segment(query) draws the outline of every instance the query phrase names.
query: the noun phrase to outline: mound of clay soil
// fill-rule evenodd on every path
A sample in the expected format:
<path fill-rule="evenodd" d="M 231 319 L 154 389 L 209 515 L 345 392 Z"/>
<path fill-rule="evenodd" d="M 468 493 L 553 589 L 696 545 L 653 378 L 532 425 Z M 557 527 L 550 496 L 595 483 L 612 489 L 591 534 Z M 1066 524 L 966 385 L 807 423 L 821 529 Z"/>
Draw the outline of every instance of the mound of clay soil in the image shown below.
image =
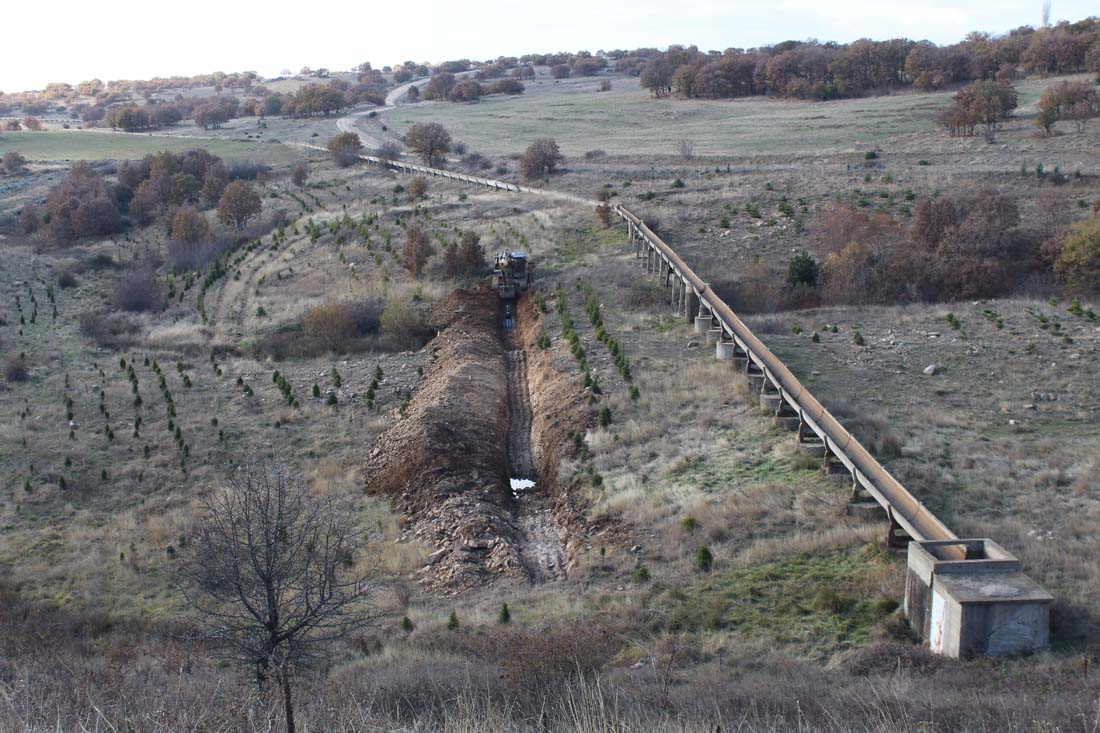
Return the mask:
<path fill-rule="evenodd" d="M 497 330 L 499 301 L 489 288 L 456 291 L 435 306 L 429 320 L 441 332 L 428 346 L 433 358 L 422 382 L 399 421 L 379 437 L 368 466 L 367 491 L 392 496 L 396 507 L 409 516 L 411 532 L 419 539 L 437 548 L 426 571 L 430 584 L 459 590 L 483 583 L 488 573 L 524 574 L 517 551 L 510 507 L 513 501 L 507 480 L 504 447 L 507 427 L 506 359 Z"/>

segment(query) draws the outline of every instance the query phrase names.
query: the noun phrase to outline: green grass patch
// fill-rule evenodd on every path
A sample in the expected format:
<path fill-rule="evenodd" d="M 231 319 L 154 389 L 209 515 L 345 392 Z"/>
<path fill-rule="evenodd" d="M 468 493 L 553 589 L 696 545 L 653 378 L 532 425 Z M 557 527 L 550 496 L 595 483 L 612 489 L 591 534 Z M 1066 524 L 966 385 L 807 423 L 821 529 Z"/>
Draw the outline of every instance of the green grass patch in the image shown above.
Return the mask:
<path fill-rule="evenodd" d="M 170 136 L 66 130 L 37 132 L 8 132 L 0 136 L 0 156 L 13 149 L 31 160 L 47 161 L 70 160 L 115 160 L 140 158 L 147 154 L 162 151 L 179 152 L 199 147 L 228 160 L 241 160 L 246 159 L 272 163 L 288 162 L 300 158 L 300 153 L 282 144 L 218 139 L 200 139 Z"/>
<path fill-rule="evenodd" d="M 725 630 L 754 635 L 767 634 L 777 641 L 811 648 L 815 652 L 825 655 L 841 647 L 868 642 L 874 628 L 889 617 L 898 607 L 898 600 L 875 595 L 875 578 L 885 566 L 899 562 L 874 544 L 857 548 L 815 555 L 797 554 L 764 563 L 712 572 L 691 585 L 671 588 L 657 586 L 645 604 L 654 612 L 653 630 L 697 632 L 715 630 Z"/>
<path fill-rule="evenodd" d="M 560 243 L 544 261 L 540 263 L 540 272 L 555 273 L 572 266 L 582 263 L 586 257 L 605 247 L 624 244 L 627 236 L 621 227 L 602 228 L 593 225 L 575 229 L 561 236 Z"/>
<path fill-rule="evenodd" d="M 808 473 L 793 458 L 779 453 L 771 447 L 766 432 L 755 435 L 755 440 L 746 435 L 744 431 L 736 433 L 721 431 L 714 436 L 715 443 L 725 445 L 722 450 L 711 453 L 683 457 L 672 466 L 667 475 L 671 482 L 693 486 L 708 492 L 720 492 L 765 481 L 780 482 L 797 481 Z M 744 448 L 738 449 L 738 444 L 743 444 Z"/>

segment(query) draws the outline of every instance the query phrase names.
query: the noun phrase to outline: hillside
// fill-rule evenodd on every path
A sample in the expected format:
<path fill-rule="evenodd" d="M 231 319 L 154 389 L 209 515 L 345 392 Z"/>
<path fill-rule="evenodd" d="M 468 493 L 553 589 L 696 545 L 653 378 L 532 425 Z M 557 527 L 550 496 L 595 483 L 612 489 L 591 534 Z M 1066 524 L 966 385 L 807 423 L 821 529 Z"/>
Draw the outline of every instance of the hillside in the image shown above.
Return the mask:
<path fill-rule="evenodd" d="M 1048 264 L 1019 272 L 996 294 L 885 302 L 829 294 L 830 215 L 843 203 L 870 242 L 876 220 L 904 250 L 919 207 L 991 188 L 1018 208 L 1012 235 L 1035 246 L 1089 217 L 1100 194 L 1100 125 L 1043 136 L 1034 119 L 1049 78 L 1018 82 L 1019 106 L 989 140 L 948 136 L 934 120 L 955 91 L 827 101 L 654 99 L 626 74 L 554 81 L 543 66 L 521 96 L 491 95 L 474 104 L 425 101 L 354 119 L 364 136 L 397 143 L 413 123 L 441 122 L 454 138 L 446 167 L 521 183 L 518 157 L 535 138 L 556 138 L 566 158 L 560 170 L 529 185 L 624 204 L 650 222 L 896 477 L 963 537 L 992 537 L 1021 559 L 1025 571 L 1053 595 L 1052 650 L 1026 658 L 953 660 L 932 655 L 915 640 L 901 613 L 906 557 L 886 547 L 882 518 L 846 510 L 851 485 L 830 476 L 761 410 L 759 399 L 670 306 L 668 291 L 642 274 L 624 229 L 563 198 L 497 191 L 431 178 L 419 194 L 411 176 L 363 163 L 344 166 L 318 149 L 338 132 L 334 117 L 233 119 L 217 130 L 167 129 L 145 134 L 84 130 L 4 133 L 0 151 L 21 150 L 27 170 L 0 179 L 0 346 L 6 373 L 0 389 L 0 729 L 62 728 L 266 729 L 281 701 L 219 655 L 181 589 L 181 569 L 194 554 L 195 520 L 240 464 L 273 457 L 350 517 L 362 551 L 343 565 L 371 577 L 372 624 L 332 644 L 322 662 L 297 671 L 298 718 L 310 729 L 791 730 L 1024 729 L 1022 721 L 1061 730 L 1095 721 L 1095 684 L 1086 676 L 1097 622 L 1098 404 L 1098 301 L 1066 292 Z M 193 171 L 189 149 L 205 149 L 203 181 L 220 171 L 258 192 L 259 211 L 238 229 L 198 193 L 165 203 L 144 227 L 134 208 L 160 170 Z M 48 194 L 80 159 L 113 191 L 133 196 L 118 231 L 59 241 Z M 534 262 L 534 288 L 507 313 L 490 287 L 487 261 L 459 267 L 452 258 L 471 240 L 487 254 L 523 249 Z M 826 274 L 819 285 L 797 291 L 786 282 L 791 256 L 812 252 Z M 184 247 L 171 222 L 188 205 L 205 221 L 204 235 Z M 432 252 L 417 274 L 406 250 L 419 231 Z M 142 170 L 122 162 L 165 150 Z M 39 212 L 35 232 L 20 226 L 26 209 Z"/>

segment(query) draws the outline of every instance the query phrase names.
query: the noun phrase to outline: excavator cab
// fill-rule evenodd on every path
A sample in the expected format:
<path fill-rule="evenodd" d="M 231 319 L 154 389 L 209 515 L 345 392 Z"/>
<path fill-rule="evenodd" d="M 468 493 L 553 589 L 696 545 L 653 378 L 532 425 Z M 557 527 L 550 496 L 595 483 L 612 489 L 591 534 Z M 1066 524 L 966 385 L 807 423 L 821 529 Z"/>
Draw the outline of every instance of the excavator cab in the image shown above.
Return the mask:
<path fill-rule="evenodd" d="M 493 286 L 498 292 L 499 297 L 504 300 L 512 300 L 528 290 L 530 275 L 530 269 L 526 253 L 519 251 L 504 251 L 497 255 L 493 273 Z"/>

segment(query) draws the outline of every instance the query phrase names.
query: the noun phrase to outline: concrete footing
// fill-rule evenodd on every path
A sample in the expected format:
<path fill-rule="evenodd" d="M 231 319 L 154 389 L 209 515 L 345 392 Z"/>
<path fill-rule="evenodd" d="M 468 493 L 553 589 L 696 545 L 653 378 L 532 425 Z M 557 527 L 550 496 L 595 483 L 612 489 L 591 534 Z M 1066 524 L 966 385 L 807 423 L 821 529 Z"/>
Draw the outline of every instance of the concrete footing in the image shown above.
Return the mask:
<path fill-rule="evenodd" d="M 908 544 L 905 614 L 914 629 L 933 652 L 956 658 L 978 654 L 1009 655 L 1041 651 L 1049 647 L 1050 606 L 1053 598 L 1022 572 L 1018 560 L 989 538 L 930 542 L 914 541 Z"/>
<path fill-rule="evenodd" d="M 704 335 L 712 328 L 712 318 L 709 316 L 697 316 L 694 320 L 694 333 L 697 335 Z"/>
<path fill-rule="evenodd" d="M 876 501 L 872 499 L 868 500 L 850 501 L 845 508 L 846 515 L 858 518 L 864 521 L 878 521 L 887 518 L 886 510 Z"/>
<path fill-rule="evenodd" d="M 720 342 L 723 336 L 724 331 L 720 328 L 712 328 L 706 331 L 706 345 L 716 344 Z"/>
<path fill-rule="evenodd" d="M 793 416 L 778 414 L 774 419 L 775 426 L 781 429 L 792 431 L 799 429 L 800 419 L 797 415 Z"/>
<path fill-rule="evenodd" d="M 779 408 L 782 402 L 782 396 L 777 392 L 768 392 L 766 391 L 761 393 L 759 399 L 761 407 L 775 413 Z"/>
<path fill-rule="evenodd" d="M 721 361 L 733 361 L 735 344 L 732 342 L 727 342 L 719 340 L 716 344 L 716 358 Z"/>
<path fill-rule="evenodd" d="M 807 440 L 798 441 L 798 450 L 803 453 L 818 458 L 823 458 L 826 452 L 826 447 L 823 441 L 817 440 Z"/>

